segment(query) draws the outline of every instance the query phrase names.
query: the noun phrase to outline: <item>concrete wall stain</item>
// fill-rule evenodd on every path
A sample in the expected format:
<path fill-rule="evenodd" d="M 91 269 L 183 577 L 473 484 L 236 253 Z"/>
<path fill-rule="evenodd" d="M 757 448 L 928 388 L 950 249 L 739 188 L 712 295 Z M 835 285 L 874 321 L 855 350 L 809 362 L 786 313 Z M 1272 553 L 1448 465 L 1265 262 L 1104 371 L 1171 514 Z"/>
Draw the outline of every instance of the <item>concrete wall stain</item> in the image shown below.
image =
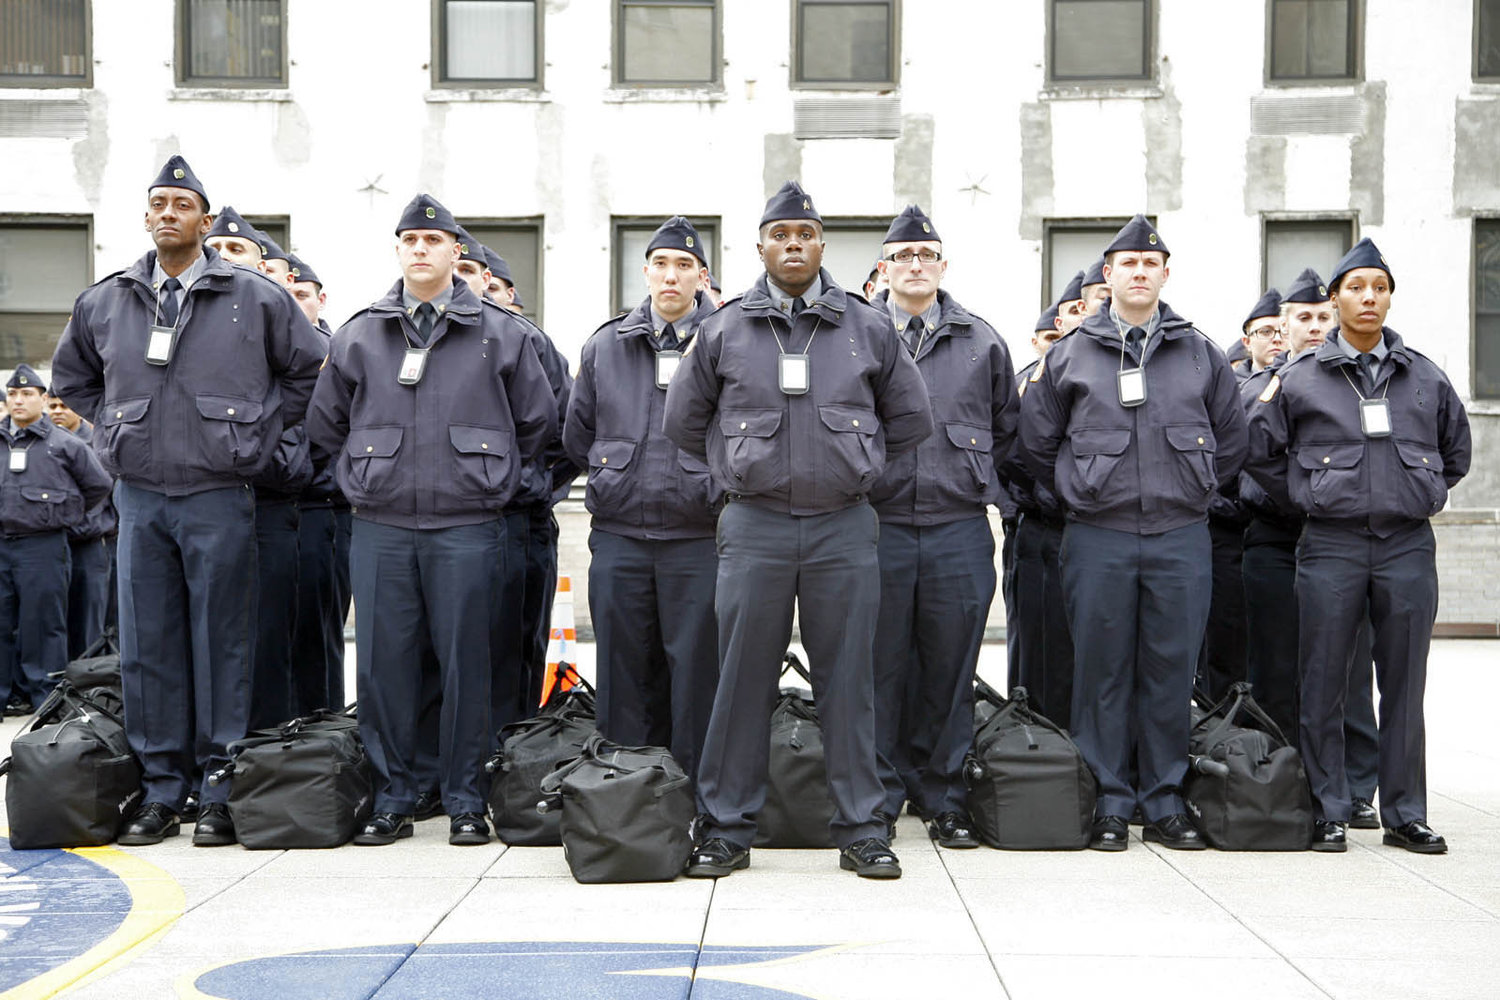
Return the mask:
<path fill-rule="evenodd" d="M 1022 240 L 1041 240 L 1043 235 L 1043 220 L 1052 214 L 1054 188 L 1052 127 L 1050 106 L 1046 101 L 1021 105 L 1019 120 L 1021 155 L 1021 208 L 1018 230 Z"/>
<path fill-rule="evenodd" d="M 1286 202 L 1286 168 L 1287 138 L 1280 136 L 1252 136 L 1247 138 L 1245 158 L 1244 210 L 1246 215 L 1255 216 L 1263 212 L 1284 211 Z"/>
<path fill-rule="evenodd" d="M 1385 133 L 1387 89 L 1384 80 L 1366 84 L 1363 92 L 1366 108 L 1366 127 L 1363 134 L 1355 136 L 1351 141 L 1350 170 L 1350 208 L 1358 213 L 1362 225 L 1378 226 L 1383 224 L 1384 208 Z"/>
<path fill-rule="evenodd" d="M 893 186 L 896 204 L 914 203 L 924 206 L 932 205 L 933 144 L 935 133 L 935 118 L 930 115 L 903 115 L 901 135 L 895 141 L 894 158 Z"/>
<path fill-rule="evenodd" d="M 791 134 L 783 133 L 767 133 L 764 140 L 763 186 L 767 200 L 777 191 L 786 180 L 796 180 L 800 182 L 802 169 L 802 143 Z"/>
<path fill-rule="evenodd" d="M 1182 115 L 1181 104 L 1172 85 L 1170 61 L 1163 57 L 1158 67 L 1158 82 L 1162 95 L 1142 102 L 1142 120 L 1146 150 L 1147 212 L 1158 213 L 1180 210 L 1182 206 Z"/>
<path fill-rule="evenodd" d="M 288 167 L 298 167 L 307 164 L 310 159 L 312 144 L 311 127 L 305 111 L 297 102 L 277 102 L 275 112 L 275 138 L 272 148 L 278 164 Z"/>
<path fill-rule="evenodd" d="M 96 88 L 91 88 L 85 92 L 84 99 L 88 107 L 87 131 L 85 137 L 73 143 L 71 150 L 75 169 L 75 176 L 79 188 L 91 206 L 97 209 L 100 203 L 104 172 L 108 162 L 110 145 L 108 124 L 109 120 L 108 94 Z"/>
<path fill-rule="evenodd" d="M 1500 101 L 1488 98 L 1469 100 L 1458 98 L 1455 106 L 1453 200 L 1455 216 L 1470 216 L 1477 212 L 1500 209 L 1500 171 L 1495 170 L 1500 158 Z"/>

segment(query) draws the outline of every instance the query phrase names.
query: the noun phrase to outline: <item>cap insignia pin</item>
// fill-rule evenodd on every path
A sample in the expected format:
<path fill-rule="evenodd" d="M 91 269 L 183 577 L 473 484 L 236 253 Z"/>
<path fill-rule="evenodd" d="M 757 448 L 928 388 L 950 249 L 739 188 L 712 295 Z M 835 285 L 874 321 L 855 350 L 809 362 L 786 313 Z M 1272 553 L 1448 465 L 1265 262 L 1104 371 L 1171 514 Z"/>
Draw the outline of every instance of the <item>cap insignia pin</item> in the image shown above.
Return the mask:
<path fill-rule="evenodd" d="M 173 177 L 176 179 L 183 179 L 185 176 L 185 171 L 181 168 L 174 168 L 173 173 Z"/>

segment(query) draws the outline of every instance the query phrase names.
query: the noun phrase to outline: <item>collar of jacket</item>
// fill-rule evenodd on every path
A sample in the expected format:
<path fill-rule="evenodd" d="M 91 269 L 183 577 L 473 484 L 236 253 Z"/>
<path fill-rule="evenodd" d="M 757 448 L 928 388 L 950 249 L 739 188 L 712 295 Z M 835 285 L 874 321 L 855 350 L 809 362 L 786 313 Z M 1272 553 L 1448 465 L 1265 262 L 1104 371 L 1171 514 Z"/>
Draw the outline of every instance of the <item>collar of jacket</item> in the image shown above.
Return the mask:
<path fill-rule="evenodd" d="M 635 336 L 651 336 L 656 332 L 651 311 L 651 300 L 649 295 L 621 319 L 615 335 L 620 339 Z M 705 318 L 717 309 L 700 289 L 695 294 L 695 305 L 693 310 L 673 323 L 681 341 L 685 341 L 695 334 Z"/>
<path fill-rule="evenodd" d="M 945 290 L 939 289 L 937 293 L 937 301 L 939 305 L 938 319 L 932 340 L 946 333 L 958 336 L 968 336 L 972 334 L 972 327 L 977 323 L 977 317 L 970 313 Z M 890 292 L 888 288 L 878 293 L 871 304 L 884 312 L 889 313 L 888 303 Z"/>
<path fill-rule="evenodd" d="M 13 421 L 8 417 L 0 421 L 0 427 L 10 441 L 14 442 L 24 435 L 29 433 L 43 440 L 47 438 L 55 427 L 55 426 L 44 412 L 37 420 L 23 428 L 17 428 L 12 432 Z"/>
<path fill-rule="evenodd" d="M 453 293 L 448 305 L 439 318 L 447 317 L 454 322 L 470 324 L 479 322 L 481 303 L 473 294 L 466 281 L 456 275 L 453 279 Z M 385 296 L 370 305 L 369 312 L 379 314 L 405 316 L 410 322 L 414 321 L 405 308 L 403 296 L 403 281 L 399 278 Z M 438 339 L 435 333 L 433 343 Z"/>
<path fill-rule="evenodd" d="M 1102 308 L 1086 319 L 1076 332 L 1116 350 L 1122 345 L 1120 333 L 1106 308 Z M 1196 333 L 1192 323 L 1179 315 L 1163 300 L 1158 303 L 1160 314 L 1159 329 L 1164 340 L 1179 339 Z"/>
<path fill-rule="evenodd" d="M 202 274 L 188 290 L 189 296 L 202 287 L 216 292 L 226 290 L 232 282 L 234 275 L 233 266 L 222 258 L 214 249 L 205 244 L 202 248 L 205 264 Z M 152 280 L 158 254 L 154 249 L 149 251 L 122 274 L 121 278 L 135 283 L 138 291 L 149 299 L 154 298 L 156 292 Z"/>
<path fill-rule="evenodd" d="M 1341 346 L 1338 327 L 1328 333 L 1323 344 L 1316 350 L 1315 359 L 1324 367 L 1333 367 L 1343 364 L 1354 366 L 1358 363 L 1346 354 Z M 1411 362 L 1410 354 L 1405 347 L 1401 337 L 1393 330 L 1387 327 L 1382 327 L 1383 339 L 1390 359 L 1403 367 L 1408 367 Z"/>
<path fill-rule="evenodd" d="M 820 269 L 821 293 L 815 301 L 805 307 L 816 311 L 819 316 L 832 323 L 839 324 L 848 306 L 847 294 L 843 288 L 837 285 L 827 269 Z M 778 315 L 789 319 L 778 307 L 768 288 L 769 277 L 764 272 L 739 300 L 741 311 L 747 315 L 756 316 Z"/>

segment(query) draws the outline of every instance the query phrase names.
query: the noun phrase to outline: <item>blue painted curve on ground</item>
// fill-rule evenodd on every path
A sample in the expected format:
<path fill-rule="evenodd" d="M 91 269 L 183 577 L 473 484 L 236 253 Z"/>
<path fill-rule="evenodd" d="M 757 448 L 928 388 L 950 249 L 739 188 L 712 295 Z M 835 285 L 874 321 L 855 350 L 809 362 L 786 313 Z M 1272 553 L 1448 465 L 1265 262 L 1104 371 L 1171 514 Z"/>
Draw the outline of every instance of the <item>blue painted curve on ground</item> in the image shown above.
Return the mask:
<path fill-rule="evenodd" d="M 62 850 L 12 851 L 6 838 L 0 838 L 0 994 L 85 954 L 119 927 L 131 910 L 133 896 L 125 883 L 114 873 L 92 861 Z"/>

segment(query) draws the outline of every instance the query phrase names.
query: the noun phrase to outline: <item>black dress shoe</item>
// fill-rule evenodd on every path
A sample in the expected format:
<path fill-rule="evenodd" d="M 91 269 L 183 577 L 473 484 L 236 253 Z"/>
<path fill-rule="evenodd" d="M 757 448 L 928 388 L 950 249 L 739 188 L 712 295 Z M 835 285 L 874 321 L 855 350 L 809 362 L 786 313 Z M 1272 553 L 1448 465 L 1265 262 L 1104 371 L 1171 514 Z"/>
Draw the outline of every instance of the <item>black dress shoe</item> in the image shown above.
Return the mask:
<path fill-rule="evenodd" d="M 351 840 L 353 844 L 363 846 L 385 846 L 393 843 L 398 839 L 411 837 L 414 832 L 412 816 L 385 812 L 374 814 Z"/>
<path fill-rule="evenodd" d="M 686 876 L 694 878 L 717 878 L 727 876 L 736 870 L 748 868 L 750 863 L 749 850 L 723 838 L 716 837 L 695 845 L 689 857 L 685 870 Z"/>
<path fill-rule="evenodd" d="M 1310 850 L 1319 852 L 1334 853 L 1339 853 L 1347 851 L 1347 842 L 1345 824 L 1340 822 L 1327 820 L 1317 820 L 1314 824 L 1314 829 L 1310 846 Z"/>
<path fill-rule="evenodd" d="M 1127 850 L 1129 843 L 1128 823 L 1124 817 L 1114 816 L 1100 816 L 1093 823 L 1089 848 L 1094 850 L 1115 852 Z"/>
<path fill-rule="evenodd" d="M 1164 847 L 1175 850 L 1202 850 L 1207 846 L 1201 835 L 1185 814 L 1178 813 L 1145 825 L 1142 839 L 1161 843 Z"/>
<path fill-rule="evenodd" d="M 1399 827 L 1386 829 L 1383 838 L 1383 844 L 1401 847 L 1408 851 L 1421 854 L 1438 854 L 1445 853 L 1447 849 L 1446 840 L 1434 832 L 1424 821 L 1415 820 Z"/>
<path fill-rule="evenodd" d="M 180 821 L 178 815 L 162 804 L 153 802 L 143 806 L 134 813 L 117 838 L 119 844 L 127 846 L 143 846 L 157 844 L 166 838 L 178 835 L 180 831 Z"/>
<path fill-rule="evenodd" d="M 456 815 L 451 821 L 449 843 L 456 846 L 474 846 L 488 844 L 490 837 L 488 826 L 483 816 L 476 813 Z"/>
<path fill-rule="evenodd" d="M 1377 810 L 1369 799 L 1353 797 L 1351 815 L 1348 826 L 1355 829 L 1379 829 L 1380 825 Z"/>
<path fill-rule="evenodd" d="M 947 812 L 939 815 L 927 825 L 930 838 L 937 841 L 941 847 L 954 849 L 978 848 L 980 841 L 973 831 L 971 820 L 957 812 Z"/>
<path fill-rule="evenodd" d="M 234 827 L 226 804 L 210 803 L 200 807 L 192 839 L 193 846 L 227 846 L 237 843 Z"/>
<path fill-rule="evenodd" d="M 856 841 L 841 850 L 839 861 L 841 869 L 853 871 L 860 877 L 886 879 L 900 878 L 902 874 L 898 858 L 891 849 L 888 842 L 881 838 L 871 837 Z"/>
<path fill-rule="evenodd" d="M 34 706 L 32 702 L 19 695 L 11 695 L 4 707 L 4 716 L 11 717 L 30 716 L 34 710 Z"/>
<path fill-rule="evenodd" d="M 198 792 L 190 792 L 186 798 L 180 814 L 181 819 L 188 821 L 193 821 L 197 819 L 200 811 L 200 802 Z"/>
<path fill-rule="evenodd" d="M 444 813 L 440 792 L 435 790 L 421 793 L 417 798 L 412 813 L 414 821 L 422 821 Z"/>

